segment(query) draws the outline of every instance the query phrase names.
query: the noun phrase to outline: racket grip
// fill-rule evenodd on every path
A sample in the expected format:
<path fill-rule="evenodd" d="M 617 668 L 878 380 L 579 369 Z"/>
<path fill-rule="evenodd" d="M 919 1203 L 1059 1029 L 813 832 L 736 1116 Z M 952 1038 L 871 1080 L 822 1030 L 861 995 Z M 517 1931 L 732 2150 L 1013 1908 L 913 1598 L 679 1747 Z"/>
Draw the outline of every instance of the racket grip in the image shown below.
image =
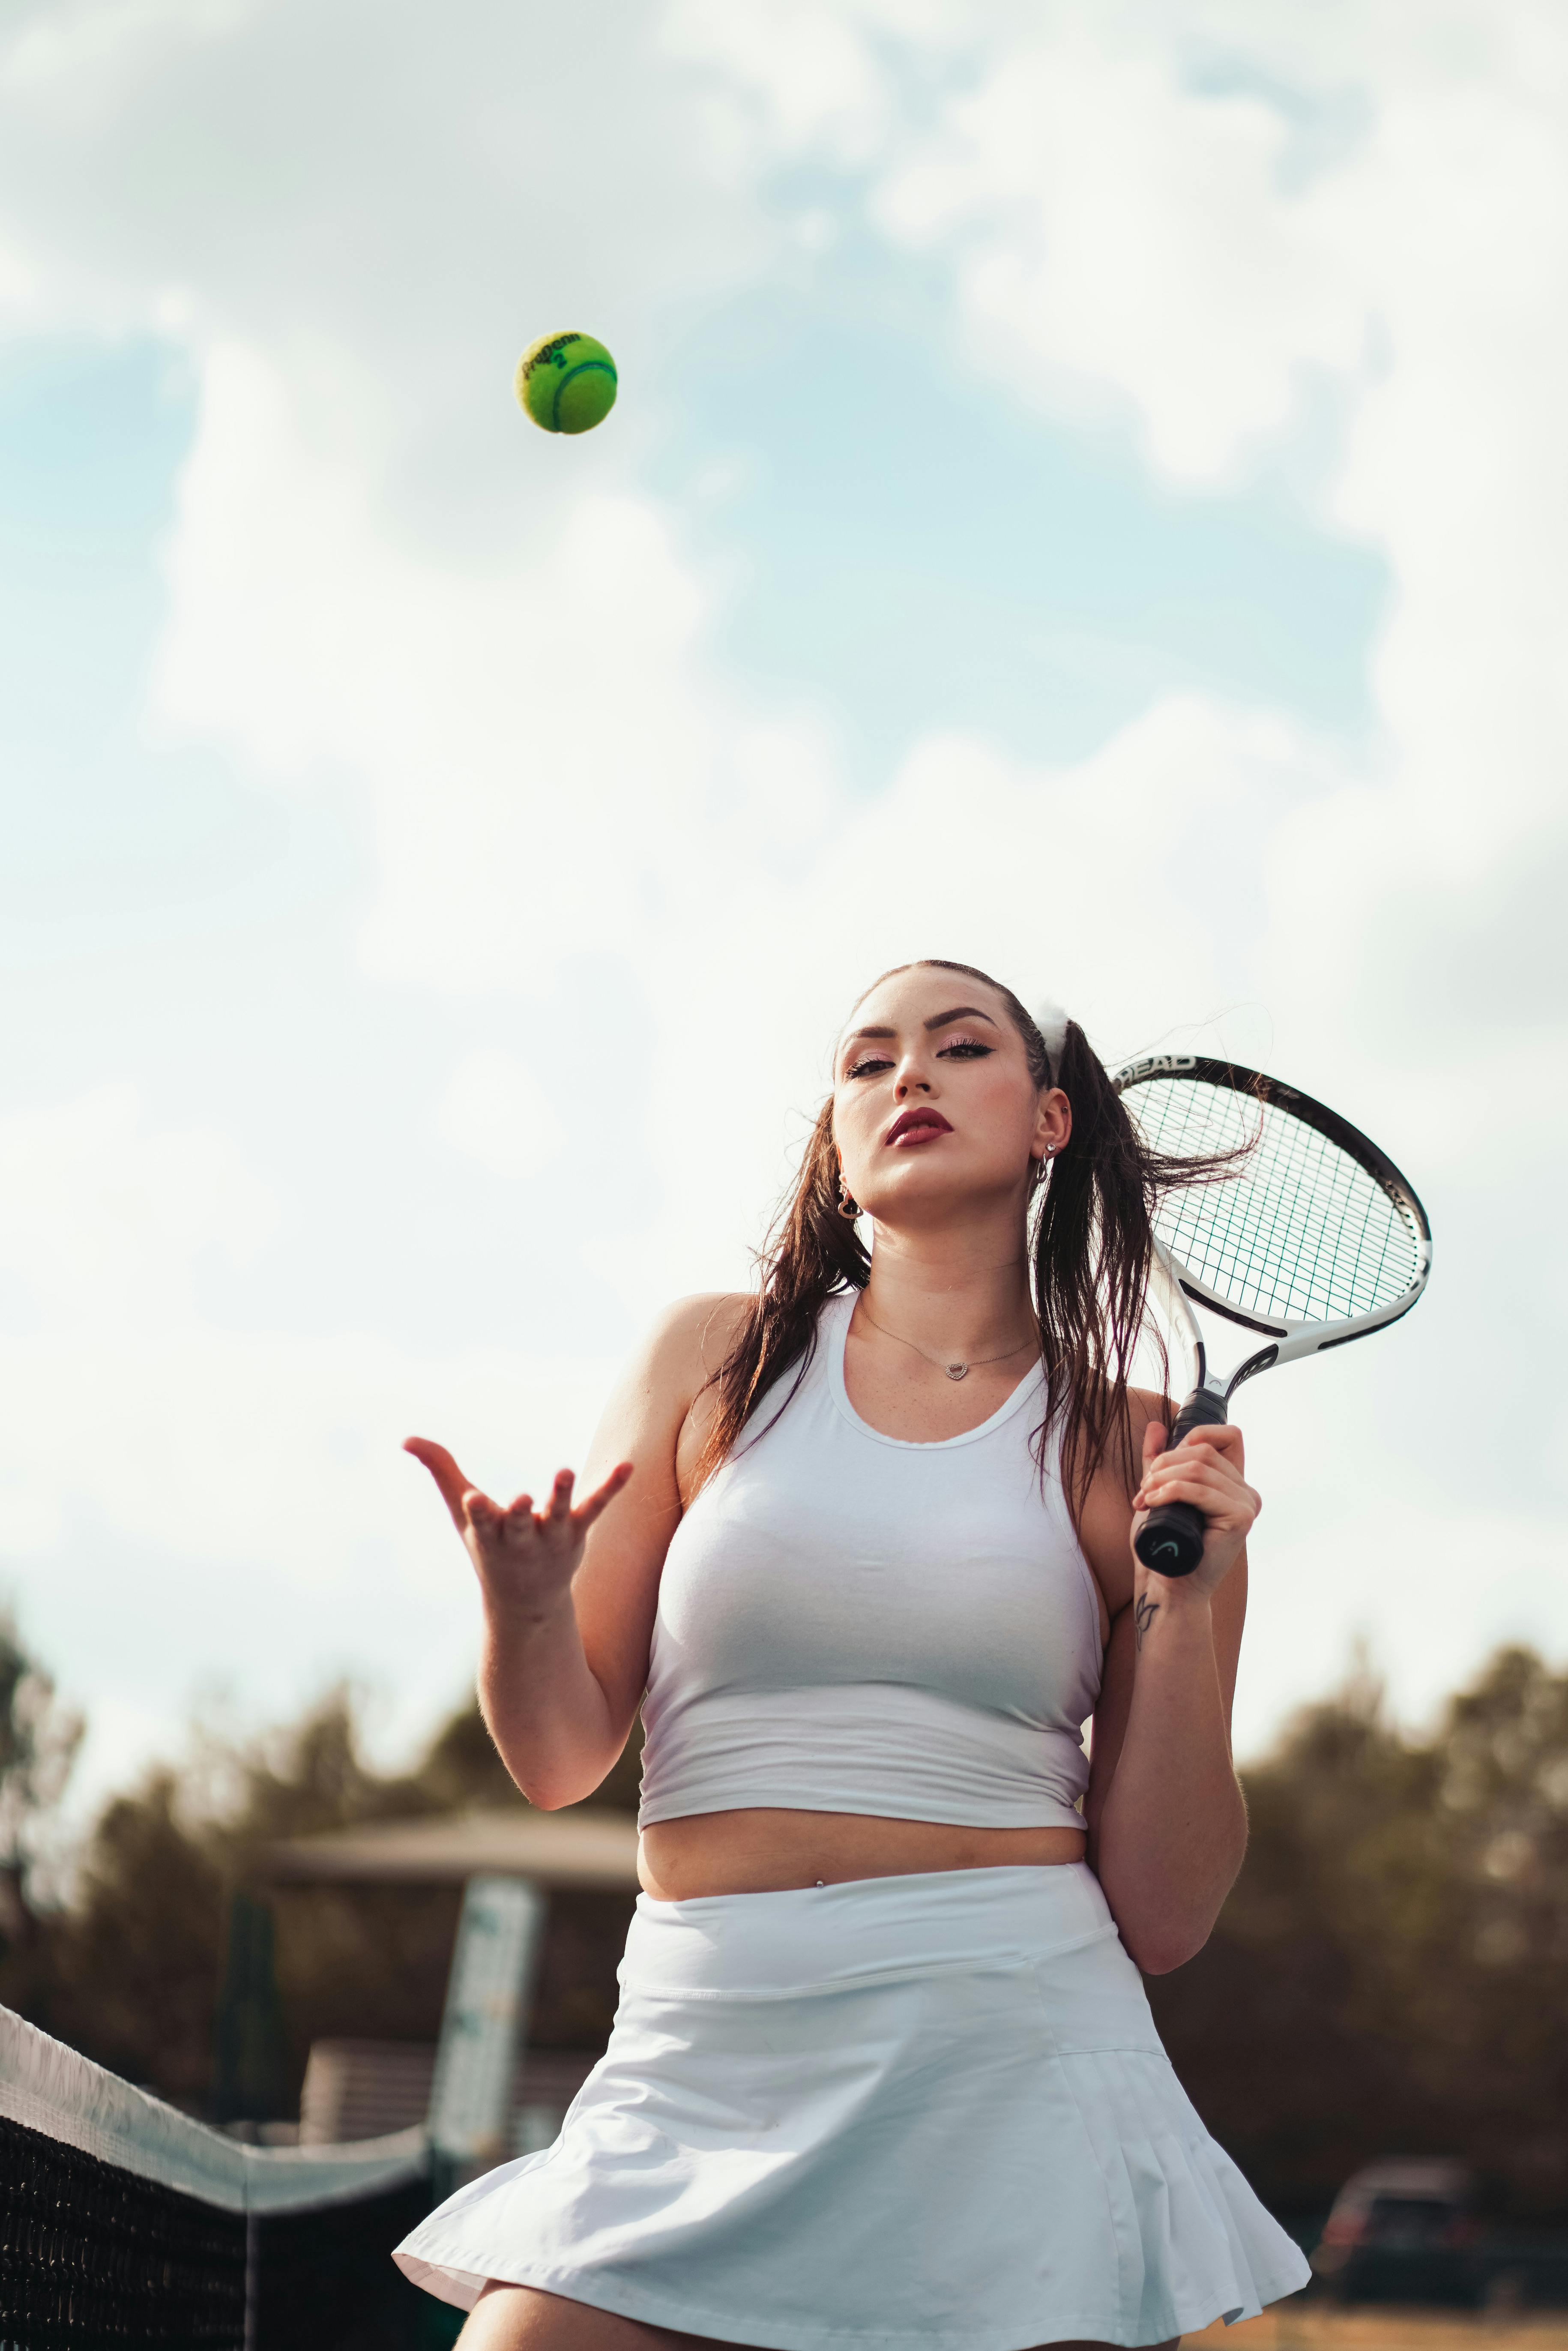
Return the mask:
<path fill-rule="evenodd" d="M 1201 1562 L 1207 1526 L 1205 1515 L 1193 1504 L 1175 1501 L 1150 1511 L 1134 1541 L 1134 1550 L 1143 1565 L 1172 1580 L 1190 1574 Z M 1178 1444 L 1193 1427 L 1224 1424 L 1228 1417 L 1225 1400 L 1206 1387 L 1195 1390 L 1182 1405 L 1171 1432 L 1170 1445 Z"/>

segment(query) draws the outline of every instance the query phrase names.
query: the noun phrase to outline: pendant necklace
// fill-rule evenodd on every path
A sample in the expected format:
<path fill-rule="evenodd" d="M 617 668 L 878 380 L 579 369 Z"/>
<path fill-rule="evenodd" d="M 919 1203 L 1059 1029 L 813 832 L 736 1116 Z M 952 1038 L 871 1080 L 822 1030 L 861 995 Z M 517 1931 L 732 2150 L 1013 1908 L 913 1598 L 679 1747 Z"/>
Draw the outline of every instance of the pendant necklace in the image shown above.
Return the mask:
<path fill-rule="evenodd" d="M 1034 1335 L 1019 1343 L 1011 1349 L 988 1358 L 949 1361 L 932 1354 L 917 1343 L 893 1332 L 878 1322 L 866 1304 L 862 1291 L 860 1302 L 868 1321 L 882 1332 L 918 1353 L 927 1361 L 943 1369 L 949 1381 L 959 1382 L 966 1378 L 972 1368 L 981 1367 L 1010 1358 L 1030 1346 L 1039 1346 L 1038 1326 Z"/>

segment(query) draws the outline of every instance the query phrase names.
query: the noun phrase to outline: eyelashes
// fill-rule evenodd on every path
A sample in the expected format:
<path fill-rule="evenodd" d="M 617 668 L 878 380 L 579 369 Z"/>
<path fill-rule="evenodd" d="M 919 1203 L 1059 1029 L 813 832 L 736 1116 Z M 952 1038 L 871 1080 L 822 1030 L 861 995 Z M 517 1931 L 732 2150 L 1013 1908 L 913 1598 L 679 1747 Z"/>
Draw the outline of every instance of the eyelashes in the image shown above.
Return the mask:
<path fill-rule="evenodd" d="M 950 1039 L 938 1051 L 936 1058 L 948 1058 L 966 1061 L 989 1057 L 996 1049 L 978 1038 L 961 1035 Z M 846 1081 L 871 1076 L 893 1067 L 894 1063 L 890 1056 L 872 1054 L 854 1061 L 844 1072 Z"/>

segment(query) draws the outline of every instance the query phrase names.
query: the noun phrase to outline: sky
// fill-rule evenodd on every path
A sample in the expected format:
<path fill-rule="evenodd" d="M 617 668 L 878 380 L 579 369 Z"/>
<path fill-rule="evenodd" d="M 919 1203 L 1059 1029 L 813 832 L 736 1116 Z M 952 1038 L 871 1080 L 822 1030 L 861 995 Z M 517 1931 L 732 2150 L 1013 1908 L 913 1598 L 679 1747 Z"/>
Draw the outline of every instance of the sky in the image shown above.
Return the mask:
<path fill-rule="evenodd" d="M 89 1727 L 85 1795 L 177 1747 L 193 1706 L 257 1725 L 352 1676 L 389 1756 L 461 1698 L 476 1647 L 472 1573 L 401 1437 L 429 1433 L 507 1496 L 580 1457 L 616 1364 L 667 1299 L 739 1284 L 825 1085 L 835 1026 L 879 969 L 922 953 L 966 959 L 1073 1010 L 1110 1064 L 1160 1044 L 1225 1050 L 1327 1098 L 1407 1169 L 1433 1217 L 1437 1271 L 1419 1311 L 1393 1332 L 1243 1391 L 1250 1472 L 1265 1496 L 1237 1720 L 1244 1756 L 1340 1678 L 1359 1639 L 1415 1723 L 1508 1637 L 1568 1658 L 1560 1512 L 1562 1262 L 1544 1244 L 1563 1157 L 1568 706 L 1568 18 L 1535 0 L 603 0 L 566 11 L 517 0 L 9 0 L 0 16 L 0 1592 Z M 620 403 L 596 434 L 552 439 L 520 417 L 509 378 L 526 343 L 569 326 L 601 336 L 621 366 Z"/>

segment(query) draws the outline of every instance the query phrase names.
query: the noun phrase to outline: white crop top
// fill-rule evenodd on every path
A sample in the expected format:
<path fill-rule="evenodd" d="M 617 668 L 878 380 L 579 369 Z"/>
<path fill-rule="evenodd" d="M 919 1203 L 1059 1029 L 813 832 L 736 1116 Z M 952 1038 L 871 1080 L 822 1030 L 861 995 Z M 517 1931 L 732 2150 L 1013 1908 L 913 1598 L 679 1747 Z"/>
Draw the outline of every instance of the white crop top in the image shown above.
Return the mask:
<path fill-rule="evenodd" d="M 793 1369 L 685 1516 L 669 1547 L 657 1605 L 646 1698 L 641 1823 L 750 1807 L 827 1811 L 980 1826 L 1083 1825 L 1077 1805 L 1088 1782 L 1082 1730 L 1100 1691 L 1102 1654 L 1096 1592 L 1063 1498 L 1052 1441 L 1042 1482 L 1030 1439 L 1043 1415 L 1043 1375 L 1038 1368 L 981 1426 L 948 1440 L 915 1444 L 875 1432 L 856 1415 L 845 1391 L 842 1354 L 855 1296 L 841 1294 L 825 1305 L 811 1361 L 792 1396 Z"/>

